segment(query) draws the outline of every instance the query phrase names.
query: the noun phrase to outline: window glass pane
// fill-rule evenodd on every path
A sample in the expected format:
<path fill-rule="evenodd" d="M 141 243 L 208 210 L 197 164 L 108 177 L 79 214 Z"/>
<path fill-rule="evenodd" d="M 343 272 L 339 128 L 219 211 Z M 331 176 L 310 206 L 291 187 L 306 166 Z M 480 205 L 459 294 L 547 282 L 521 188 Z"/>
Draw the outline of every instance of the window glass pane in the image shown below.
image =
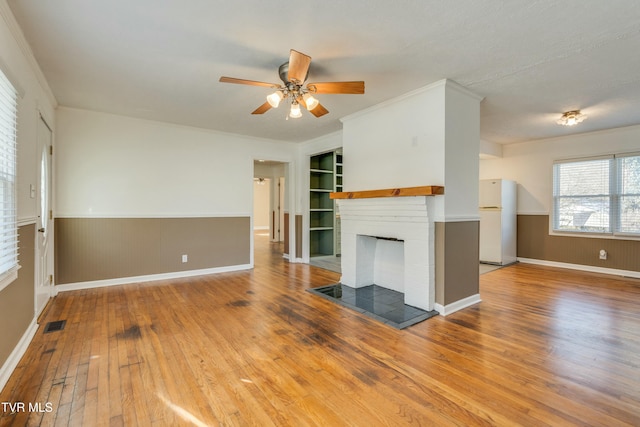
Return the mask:
<path fill-rule="evenodd" d="M 606 158 L 554 164 L 554 229 L 561 231 L 596 232 L 611 232 L 610 213 L 610 207 L 611 167 L 612 159 Z"/>
<path fill-rule="evenodd" d="M 558 184 L 557 188 L 559 196 L 594 195 L 608 195 L 610 185 L 609 172 L 611 159 L 598 159 L 596 160 L 591 160 L 568 163 L 560 163 L 556 165 L 559 169 L 557 174 Z"/>
<path fill-rule="evenodd" d="M 622 157 L 618 159 L 618 165 L 620 177 L 619 182 L 620 191 L 619 192 L 620 216 L 618 229 L 617 231 L 625 233 L 640 233 L 640 156 L 632 156 L 628 157 Z"/>
<path fill-rule="evenodd" d="M 4 74 L 0 71 L 0 274 L 6 273 L 17 265 L 17 227 L 15 195 L 16 155 L 16 131 L 17 109 L 17 94 Z"/>

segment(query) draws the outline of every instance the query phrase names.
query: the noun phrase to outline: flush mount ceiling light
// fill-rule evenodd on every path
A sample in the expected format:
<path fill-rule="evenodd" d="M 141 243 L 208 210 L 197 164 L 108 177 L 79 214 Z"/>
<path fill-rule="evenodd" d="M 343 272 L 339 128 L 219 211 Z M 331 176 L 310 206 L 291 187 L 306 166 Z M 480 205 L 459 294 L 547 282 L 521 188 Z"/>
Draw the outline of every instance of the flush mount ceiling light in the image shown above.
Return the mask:
<path fill-rule="evenodd" d="M 581 113 L 580 110 L 569 111 L 564 113 L 561 118 L 556 121 L 559 125 L 569 126 L 573 126 L 585 120 L 587 117 L 586 115 Z"/>

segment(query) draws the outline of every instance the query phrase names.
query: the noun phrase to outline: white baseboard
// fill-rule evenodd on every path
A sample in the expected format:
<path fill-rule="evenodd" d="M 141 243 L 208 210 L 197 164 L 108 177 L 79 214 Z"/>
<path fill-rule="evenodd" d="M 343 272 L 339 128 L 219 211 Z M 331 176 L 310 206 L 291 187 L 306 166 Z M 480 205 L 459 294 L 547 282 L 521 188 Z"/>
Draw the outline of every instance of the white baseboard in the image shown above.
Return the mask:
<path fill-rule="evenodd" d="M 445 306 L 437 303 L 434 306 L 435 310 L 439 312 L 440 315 L 445 316 L 478 303 L 482 301 L 479 294 L 477 294 L 467 297 Z"/>
<path fill-rule="evenodd" d="M 36 333 L 38 328 L 37 320 L 34 318 L 17 345 L 11 353 L 4 364 L 0 369 L 0 391 L 3 390 L 11 375 L 17 366 L 20 360 L 25 353 L 28 347 Z"/>
<path fill-rule="evenodd" d="M 640 278 L 640 272 L 634 271 L 615 269 L 593 266 L 550 261 L 518 257 L 518 261 L 524 263 L 546 266 L 570 269 L 591 272 L 622 276 L 636 278 Z"/>
<path fill-rule="evenodd" d="M 252 264 L 246 264 L 242 265 L 238 265 L 205 269 L 176 272 L 151 275 L 139 276 L 111 279 L 56 285 L 56 293 L 68 291 L 126 284 L 155 281 L 171 279 L 176 279 L 204 275 L 245 270 L 253 268 Z"/>

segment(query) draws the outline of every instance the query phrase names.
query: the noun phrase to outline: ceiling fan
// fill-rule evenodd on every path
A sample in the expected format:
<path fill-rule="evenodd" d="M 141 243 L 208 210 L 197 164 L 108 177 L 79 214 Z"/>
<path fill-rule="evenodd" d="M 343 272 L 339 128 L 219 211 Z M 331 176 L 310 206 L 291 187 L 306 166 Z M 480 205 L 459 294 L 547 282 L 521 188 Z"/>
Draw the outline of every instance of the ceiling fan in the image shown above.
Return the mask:
<path fill-rule="evenodd" d="M 292 49 L 290 53 L 289 61 L 279 66 L 279 75 L 283 84 L 268 83 L 264 82 L 227 77 L 221 77 L 219 82 L 268 87 L 275 89 L 273 93 L 267 96 L 267 101 L 251 113 L 254 114 L 262 114 L 273 108 L 277 108 L 282 100 L 288 100 L 291 105 L 289 117 L 298 118 L 302 116 L 300 105 L 304 107 L 316 117 L 321 117 L 329 112 L 312 94 L 364 94 L 364 81 L 331 82 L 309 83 L 305 87 L 303 86 L 308 76 L 311 57 Z"/>

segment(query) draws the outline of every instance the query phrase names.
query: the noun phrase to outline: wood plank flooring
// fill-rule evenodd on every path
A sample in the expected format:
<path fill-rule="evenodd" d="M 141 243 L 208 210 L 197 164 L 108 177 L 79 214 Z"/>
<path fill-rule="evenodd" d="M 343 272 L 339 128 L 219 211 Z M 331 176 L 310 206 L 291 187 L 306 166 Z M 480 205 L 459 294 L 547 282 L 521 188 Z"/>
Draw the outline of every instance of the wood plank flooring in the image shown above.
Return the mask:
<path fill-rule="evenodd" d="M 309 266 L 286 263 L 263 238 L 256 236 L 256 244 L 265 249 L 256 254 L 255 270 L 157 282 L 61 293 L 53 300 L 28 351 L 0 395 L 0 402 L 43 403 L 43 412 L 0 412 L 0 425 L 59 426 L 442 426 L 566 426 L 640 426 L 640 280 L 519 264 L 481 275 L 481 303 L 447 317 L 438 316 L 404 330 L 396 330 L 305 291 L 305 289 L 338 282 L 339 274 Z M 64 331 L 42 334 L 46 322 L 67 319 Z"/>

